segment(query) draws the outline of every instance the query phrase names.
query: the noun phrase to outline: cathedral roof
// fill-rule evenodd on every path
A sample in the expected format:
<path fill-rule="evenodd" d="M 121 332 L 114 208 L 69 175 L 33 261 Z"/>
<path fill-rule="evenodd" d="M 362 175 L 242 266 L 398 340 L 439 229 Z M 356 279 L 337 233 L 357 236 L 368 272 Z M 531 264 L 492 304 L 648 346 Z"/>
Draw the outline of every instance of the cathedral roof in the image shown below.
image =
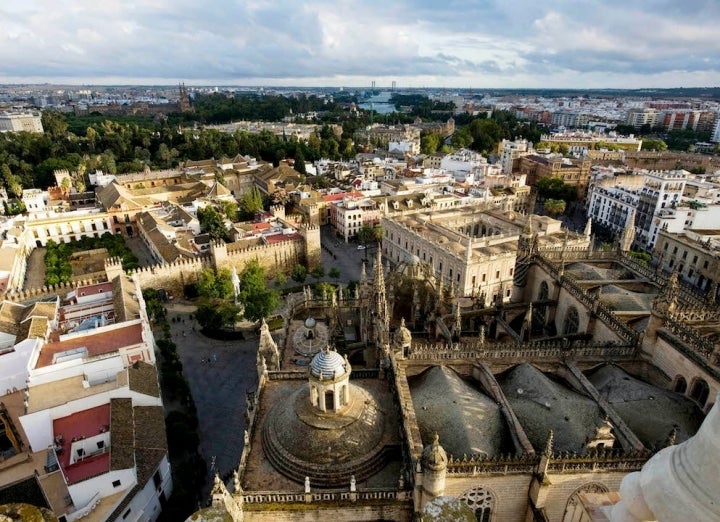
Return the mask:
<path fill-rule="evenodd" d="M 310 371 L 313 376 L 319 378 L 333 378 L 344 374 L 349 366 L 345 358 L 335 351 L 328 347 L 315 355 L 310 364 Z"/>
<path fill-rule="evenodd" d="M 604 365 L 587 376 L 591 382 L 630 428 L 647 447 L 663 445 L 673 429 L 677 429 L 676 440 L 679 444 L 697 432 L 704 416 L 695 403 L 680 394 L 651 385 L 631 376 L 618 366 L 612 365 Z"/>
<path fill-rule="evenodd" d="M 432 442 L 434 434 L 438 434 L 446 451 L 456 457 L 466 454 L 476 454 L 493 456 L 505 451 L 502 440 L 509 440 L 507 429 L 499 408 L 495 402 L 464 380 L 452 369 L 442 366 L 433 366 L 410 381 L 411 395 L 422 439 L 426 445 Z"/>
<path fill-rule="evenodd" d="M 521 364 L 512 368 L 498 379 L 505 394 L 535 450 L 541 450 L 545 447 L 549 430 L 554 431 L 554 448 L 558 451 L 582 452 L 586 441 L 594 435 L 597 427 L 603 423 L 603 417 L 597 404 L 589 398 L 552 379 L 534 367 L 528 364 Z"/>

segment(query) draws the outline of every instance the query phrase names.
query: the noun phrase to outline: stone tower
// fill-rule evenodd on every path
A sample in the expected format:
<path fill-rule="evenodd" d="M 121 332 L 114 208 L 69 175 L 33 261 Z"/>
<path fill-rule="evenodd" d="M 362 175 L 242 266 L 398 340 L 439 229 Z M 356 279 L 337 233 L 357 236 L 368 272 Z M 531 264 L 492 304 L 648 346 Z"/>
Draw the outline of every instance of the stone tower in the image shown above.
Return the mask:
<path fill-rule="evenodd" d="M 316 225 L 307 224 L 300 228 L 300 233 L 304 240 L 306 263 L 308 270 L 311 270 L 321 264 L 321 248 L 320 227 Z"/>
<path fill-rule="evenodd" d="M 210 252 L 213 266 L 215 270 L 222 268 L 227 265 L 228 261 L 227 245 L 221 239 L 216 241 L 210 241 Z"/>
<path fill-rule="evenodd" d="M 104 264 L 106 276 L 108 281 L 114 281 L 118 276 L 122 276 L 124 273 L 122 266 L 121 258 L 115 257 L 106 259 Z"/>

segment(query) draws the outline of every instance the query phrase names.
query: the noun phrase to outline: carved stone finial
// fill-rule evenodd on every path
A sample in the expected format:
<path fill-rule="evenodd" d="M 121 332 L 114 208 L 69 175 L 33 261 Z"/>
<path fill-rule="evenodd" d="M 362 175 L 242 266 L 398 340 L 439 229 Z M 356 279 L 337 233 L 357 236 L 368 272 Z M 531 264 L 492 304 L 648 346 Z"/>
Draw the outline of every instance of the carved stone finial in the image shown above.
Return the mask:
<path fill-rule="evenodd" d="M 544 453 L 545 456 L 550 457 L 552 456 L 553 450 L 554 435 L 553 430 L 549 430 L 545 448 Z"/>

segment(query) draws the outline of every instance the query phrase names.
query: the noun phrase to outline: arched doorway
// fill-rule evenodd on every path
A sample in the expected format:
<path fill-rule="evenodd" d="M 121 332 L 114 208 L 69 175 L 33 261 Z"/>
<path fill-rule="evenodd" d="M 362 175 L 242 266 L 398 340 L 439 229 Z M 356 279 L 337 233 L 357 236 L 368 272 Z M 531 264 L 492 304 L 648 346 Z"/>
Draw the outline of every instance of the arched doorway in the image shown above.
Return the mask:
<path fill-rule="evenodd" d="M 325 407 L 326 411 L 334 411 L 335 407 L 334 402 L 334 392 L 331 390 L 329 390 L 325 392 Z"/>
<path fill-rule="evenodd" d="M 495 506 L 495 499 L 493 494 L 489 490 L 482 487 L 476 487 L 464 493 L 459 499 L 465 501 L 470 507 L 474 511 L 477 522 L 491 522 L 493 510 Z"/>
<path fill-rule="evenodd" d="M 599 483 L 588 483 L 576 489 L 569 498 L 567 502 L 565 512 L 562 521 L 565 522 L 577 522 L 582 519 L 580 517 L 584 511 L 580 506 L 579 494 L 584 493 L 606 493 L 609 491 L 607 487 Z"/>

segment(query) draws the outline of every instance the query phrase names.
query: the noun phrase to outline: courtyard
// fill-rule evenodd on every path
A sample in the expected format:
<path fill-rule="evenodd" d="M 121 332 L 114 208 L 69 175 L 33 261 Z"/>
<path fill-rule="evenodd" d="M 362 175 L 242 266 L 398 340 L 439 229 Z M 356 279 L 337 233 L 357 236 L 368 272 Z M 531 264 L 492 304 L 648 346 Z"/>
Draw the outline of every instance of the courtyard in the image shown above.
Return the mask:
<path fill-rule="evenodd" d="M 243 436 L 245 428 L 246 391 L 255 389 L 258 380 L 255 367 L 258 337 L 252 332 L 246 334 L 246 339 L 239 341 L 227 341 L 211 339 L 201 334 L 197 322 L 190 318 L 195 312 L 195 306 L 186 302 L 168 304 L 168 321 L 171 327 L 172 339 L 177 344 L 177 350 L 183 364 L 183 372 L 189 383 L 197 411 L 200 440 L 200 453 L 207 462 L 209 479 L 206 485 L 212 484 L 211 477 L 216 471 L 222 475 L 227 474 L 237 467 L 243 447 Z"/>

